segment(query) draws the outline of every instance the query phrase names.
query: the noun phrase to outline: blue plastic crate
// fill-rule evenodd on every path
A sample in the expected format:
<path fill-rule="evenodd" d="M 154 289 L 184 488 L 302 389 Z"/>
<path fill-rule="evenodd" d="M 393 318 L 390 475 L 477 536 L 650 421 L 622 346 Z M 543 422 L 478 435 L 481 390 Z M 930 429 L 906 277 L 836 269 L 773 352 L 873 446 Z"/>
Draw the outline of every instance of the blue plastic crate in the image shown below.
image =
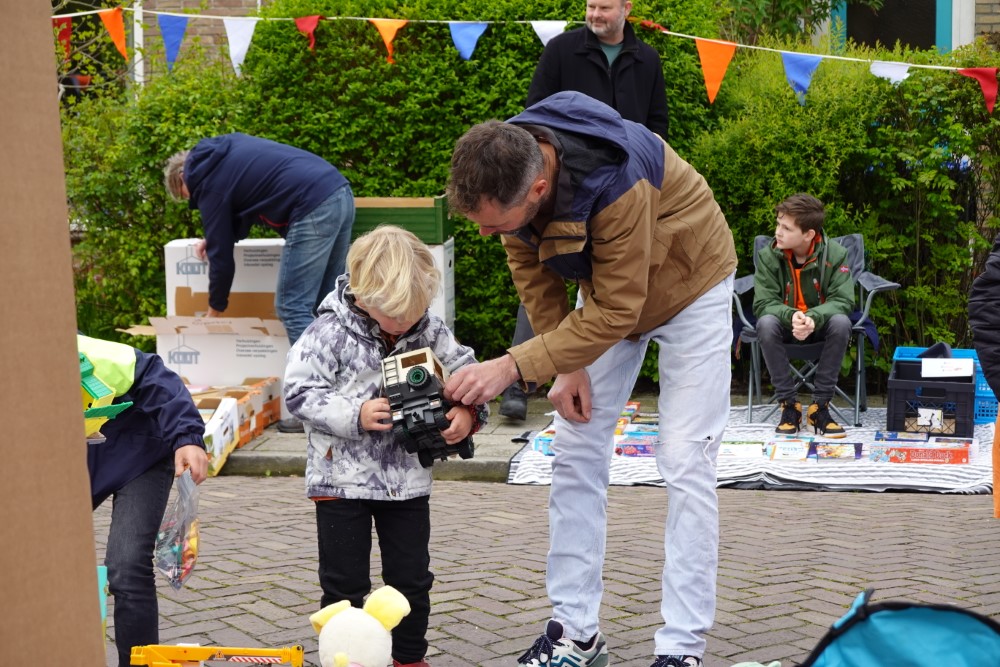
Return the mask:
<path fill-rule="evenodd" d="M 992 423 L 996 421 L 998 413 L 998 402 L 993 391 L 985 379 L 976 350 L 972 349 L 951 349 L 953 358 L 972 358 L 974 362 L 976 390 L 975 394 L 974 423 L 979 424 Z M 915 359 L 928 348 L 925 347 L 897 347 L 894 353 L 893 360 L 908 359 Z"/>

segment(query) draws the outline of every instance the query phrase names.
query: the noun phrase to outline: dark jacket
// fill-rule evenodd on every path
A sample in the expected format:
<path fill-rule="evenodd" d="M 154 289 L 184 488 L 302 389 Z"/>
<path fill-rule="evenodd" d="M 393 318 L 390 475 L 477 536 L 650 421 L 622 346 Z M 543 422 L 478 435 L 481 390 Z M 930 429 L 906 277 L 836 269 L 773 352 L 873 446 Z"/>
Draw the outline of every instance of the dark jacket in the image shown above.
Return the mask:
<path fill-rule="evenodd" d="M 220 312 L 226 309 L 235 271 L 233 247 L 236 242 L 245 238 L 254 224 L 261 224 L 285 237 L 291 225 L 308 214 L 348 182 L 338 170 L 322 158 L 307 151 L 265 139 L 237 133 L 202 139 L 189 154 L 184 167 L 184 180 L 190 194 L 189 207 L 201 211 L 209 261 L 209 305 Z"/>
<path fill-rule="evenodd" d="M 530 129 L 538 139 L 554 145 L 560 164 L 552 215 L 537 218 L 515 235 L 501 235 L 511 272 L 537 337 L 510 349 L 525 383 L 543 383 L 558 373 L 572 372 L 590 364 L 615 343 L 658 328 L 736 270 L 736 256 L 732 234 L 706 180 L 668 146 L 664 140 L 641 125 L 624 119 L 608 106 L 576 92 L 559 92 L 506 121 Z M 570 311 L 563 281 L 577 281 L 585 305 Z"/>
<path fill-rule="evenodd" d="M 981 274 L 975 278 L 970 293 L 968 305 L 969 322 L 973 336 L 973 342 L 985 379 L 996 395 L 1000 397 L 1000 236 L 998 236 Z"/>
<path fill-rule="evenodd" d="M 835 241 L 828 241 L 821 235 L 811 254 L 801 268 L 799 284 L 794 280 L 790 252 L 777 248 L 774 241 L 760 252 L 755 273 L 753 312 L 757 318 L 767 314 L 776 316 L 786 328 L 792 329 L 792 316 L 796 310 L 797 295 L 800 291 L 807 308 L 806 314 L 814 320 L 817 331 L 823 329 L 831 316 L 837 314 L 850 315 L 854 310 L 854 280 L 850 272 L 847 250 Z"/>
<path fill-rule="evenodd" d="M 119 365 L 119 375 L 132 378 L 131 387 L 116 387 L 115 404 L 131 401 L 133 405 L 103 425 L 100 432 L 107 438 L 103 443 L 87 444 L 87 458 L 93 505 L 97 506 L 107 497 L 167 457 L 172 458 L 178 448 L 188 445 L 205 446 L 203 438 L 205 423 L 180 377 L 165 367 L 159 356 L 134 350 L 134 368 L 120 361 L 128 355 L 118 355 L 109 362 Z M 95 339 L 78 336 L 79 350 L 87 354 L 99 373 L 103 362 L 100 358 L 100 344 L 109 345 L 106 341 L 96 341 L 96 347 L 91 344 Z"/>
<path fill-rule="evenodd" d="M 626 23 L 624 27 L 624 44 L 621 52 L 610 69 L 598 38 L 586 27 L 570 30 L 554 37 L 547 43 L 537 66 L 529 88 L 526 106 L 530 106 L 557 92 L 569 90 L 581 92 L 614 108 L 626 119 L 642 124 L 666 140 L 668 131 L 668 111 L 662 67 L 657 50 L 637 39 L 631 25 Z"/>

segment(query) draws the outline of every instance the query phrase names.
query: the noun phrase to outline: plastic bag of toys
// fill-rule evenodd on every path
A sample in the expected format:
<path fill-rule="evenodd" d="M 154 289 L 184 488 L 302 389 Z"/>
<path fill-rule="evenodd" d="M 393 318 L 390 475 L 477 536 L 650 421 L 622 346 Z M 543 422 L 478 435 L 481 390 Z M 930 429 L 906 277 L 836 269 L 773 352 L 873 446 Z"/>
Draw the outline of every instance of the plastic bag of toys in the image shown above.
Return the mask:
<path fill-rule="evenodd" d="M 154 554 L 154 566 L 163 574 L 174 589 L 180 589 L 192 572 L 196 562 L 199 548 L 198 509 L 198 488 L 192 479 L 189 471 L 185 471 L 177 480 L 176 488 L 177 494 L 172 504 L 167 508 L 156 539 Z"/>

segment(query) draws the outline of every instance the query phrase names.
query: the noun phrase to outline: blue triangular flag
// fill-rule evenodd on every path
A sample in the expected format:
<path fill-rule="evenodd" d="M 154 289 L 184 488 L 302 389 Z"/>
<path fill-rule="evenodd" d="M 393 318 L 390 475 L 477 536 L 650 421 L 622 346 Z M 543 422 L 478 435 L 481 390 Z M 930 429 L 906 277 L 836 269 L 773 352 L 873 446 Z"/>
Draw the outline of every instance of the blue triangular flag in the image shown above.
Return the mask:
<path fill-rule="evenodd" d="M 469 60 L 474 50 L 478 40 L 488 26 L 487 22 L 450 22 L 449 26 L 453 42 L 463 60 Z"/>
<path fill-rule="evenodd" d="M 801 105 L 805 103 L 805 95 L 810 85 L 812 77 L 822 58 L 818 56 L 782 52 L 782 58 L 786 77 Z"/>
<path fill-rule="evenodd" d="M 172 67 L 178 55 L 181 43 L 182 43 L 188 21 L 188 17 L 170 15 L 158 14 L 158 25 L 164 41 L 168 71 L 172 71 Z"/>

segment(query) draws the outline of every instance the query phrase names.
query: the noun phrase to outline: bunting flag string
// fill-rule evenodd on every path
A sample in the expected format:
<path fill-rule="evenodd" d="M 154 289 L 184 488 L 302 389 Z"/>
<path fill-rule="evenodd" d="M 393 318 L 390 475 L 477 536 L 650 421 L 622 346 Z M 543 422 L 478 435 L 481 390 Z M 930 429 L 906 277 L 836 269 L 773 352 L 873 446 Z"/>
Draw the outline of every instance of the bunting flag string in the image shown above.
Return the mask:
<path fill-rule="evenodd" d="M 407 24 L 408 20 L 386 19 L 373 19 L 369 20 L 375 26 L 382 37 L 388 52 L 387 58 L 387 62 L 391 64 L 395 62 L 393 58 L 393 48 L 392 43 L 398 30 L 402 27 Z"/>
<path fill-rule="evenodd" d="M 157 18 L 160 31 L 164 41 L 166 59 L 168 71 L 172 71 L 172 68 L 178 56 L 180 47 L 187 27 L 188 19 L 185 17 L 166 15 L 160 15 Z"/>
<path fill-rule="evenodd" d="M 223 20 L 229 45 L 231 62 L 238 75 L 258 21 L 293 21 L 300 32 L 309 37 L 309 49 L 315 52 L 315 31 L 320 20 L 348 20 L 369 22 L 379 31 L 387 50 L 387 63 L 394 63 L 393 41 L 399 29 L 409 23 L 448 24 L 453 44 L 462 59 L 470 59 L 482 34 L 491 23 L 529 24 L 543 45 L 568 28 L 570 21 L 547 20 L 475 21 L 414 20 L 365 17 L 326 17 L 317 15 L 304 17 L 239 17 L 143 10 L 147 14 L 156 15 L 164 40 L 169 71 L 176 60 L 189 19 Z M 975 80 L 980 84 L 988 112 L 992 113 L 997 97 L 997 68 L 978 67 L 972 68 L 871 60 L 842 56 L 803 53 L 700 37 L 671 31 L 652 21 L 628 18 L 641 27 L 675 37 L 694 41 L 698 52 L 709 102 L 714 103 L 736 49 L 756 49 L 780 54 L 788 83 L 802 105 L 814 74 L 822 60 L 838 60 L 868 64 L 871 74 L 897 84 L 906 79 L 914 68 L 953 71 Z M 91 10 L 52 16 L 53 26 L 68 58 L 70 51 L 71 22 L 73 17 L 98 14 L 119 52 L 127 59 L 122 11 L 137 11 L 131 7 L 118 7 L 110 10 Z"/>
<path fill-rule="evenodd" d="M 704 76 L 709 102 L 713 104 L 723 79 L 737 47 L 736 43 L 710 41 L 699 38 L 695 40 Z"/>
<path fill-rule="evenodd" d="M 54 17 L 52 20 L 54 28 L 56 29 L 56 37 L 62 46 L 65 60 L 70 60 L 71 53 L 72 19 L 69 17 Z"/>
<path fill-rule="evenodd" d="M 295 18 L 295 22 L 298 30 L 309 38 L 309 50 L 315 52 L 315 31 L 321 17 L 318 15 Z"/>
<path fill-rule="evenodd" d="M 98 14 L 118 51 L 127 62 L 128 59 L 124 29 L 123 12 L 121 6 L 113 9 L 99 11 Z"/>

